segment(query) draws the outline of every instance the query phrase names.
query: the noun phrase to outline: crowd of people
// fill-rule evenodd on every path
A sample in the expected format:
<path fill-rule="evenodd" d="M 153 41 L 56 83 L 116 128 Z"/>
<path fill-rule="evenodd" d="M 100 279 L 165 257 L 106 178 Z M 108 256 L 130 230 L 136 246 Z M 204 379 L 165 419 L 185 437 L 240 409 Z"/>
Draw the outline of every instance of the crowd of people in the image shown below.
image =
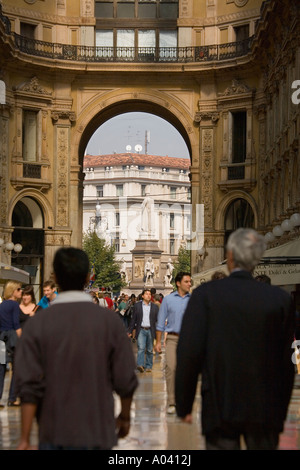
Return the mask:
<path fill-rule="evenodd" d="M 189 272 L 178 272 L 175 278 L 176 290 L 165 296 L 146 286 L 138 296 L 124 293 L 113 299 L 108 291 L 85 290 L 90 271 L 87 254 L 74 247 L 62 248 L 56 252 L 53 264 L 55 281 L 46 281 L 43 286 L 43 297 L 37 304 L 32 286 L 22 287 L 20 283 L 10 281 L 6 284 L 0 309 L 0 339 L 5 345 L 5 355 L 0 347 L 0 399 L 3 392 L 4 379 L 9 363 L 12 369 L 8 406 L 22 406 L 22 433 L 19 449 L 30 449 L 30 432 L 34 416 L 39 418 L 39 449 L 111 449 L 120 437 L 126 436 L 130 430 L 131 404 L 141 374 L 152 372 L 154 353 L 161 354 L 164 346 L 167 399 L 166 413 L 175 414 L 185 423 L 192 423 L 192 411 L 198 380 L 201 375 L 202 411 L 202 431 L 205 436 L 207 449 L 239 449 L 242 435 L 248 449 L 276 449 L 286 416 L 294 381 L 295 367 L 291 359 L 291 348 L 296 335 L 296 312 L 292 297 L 282 289 L 271 285 L 271 280 L 265 276 L 254 278 L 251 273 L 262 257 L 265 247 L 264 238 L 252 229 L 239 229 L 230 235 L 227 246 L 227 258 L 228 276 L 221 272 L 215 273 L 212 279 L 191 291 L 192 279 Z M 121 411 L 115 421 L 113 391 L 121 397 Z M 136 358 L 130 339 L 138 344 Z M 88 390 L 89 400 L 85 400 Z"/>

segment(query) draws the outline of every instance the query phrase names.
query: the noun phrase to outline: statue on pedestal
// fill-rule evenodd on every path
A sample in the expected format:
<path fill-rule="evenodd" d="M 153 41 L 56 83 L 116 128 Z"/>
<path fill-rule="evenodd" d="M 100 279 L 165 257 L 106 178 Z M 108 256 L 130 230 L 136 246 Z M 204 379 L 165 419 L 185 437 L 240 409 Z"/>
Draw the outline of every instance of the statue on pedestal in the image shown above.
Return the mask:
<path fill-rule="evenodd" d="M 146 195 L 141 207 L 141 233 L 142 237 L 148 238 L 151 235 L 152 231 L 152 224 L 154 217 L 154 200 L 150 197 L 150 193 L 146 191 Z"/>
<path fill-rule="evenodd" d="M 171 283 L 172 279 L 172 275 L 174 268 L 171 258 L 169 258 L 166 268 L 165 283 L 165 287 L 172 287 Z"/>
<path fill-rule="evenodd" d="M 120 271 L 121 276 L 124 281 L 124 282 L 128 283 L 127 271 L 126 262 L 123 257 L 122 259 L 122 263 Z"/>
<path fill-rule="evenodd" d="M 152 258 L 150 256 L 145 264 L 144 274 L 145 278 L 145 284 L 148 285 L 153 285 L 154 277 L 154 264 Z"/>

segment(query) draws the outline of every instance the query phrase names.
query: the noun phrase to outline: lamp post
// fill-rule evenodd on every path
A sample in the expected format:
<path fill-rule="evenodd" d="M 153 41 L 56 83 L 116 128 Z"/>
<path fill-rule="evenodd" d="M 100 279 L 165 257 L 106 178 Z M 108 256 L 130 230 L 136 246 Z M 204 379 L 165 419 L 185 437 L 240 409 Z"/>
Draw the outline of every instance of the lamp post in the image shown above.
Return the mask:
<path fill-rule="evenodd" d="M 273 228 L 272 232 L 267 232 L 264 237 L 266 242 L 266 243 L 270 243 L 274 241 L 275 239 L 280 237 L 286 232 L 290 232 L 294 230 L 298 227 L 300 226 L 300 213 L 293 213 L 289 219 L 285 219 L 281 224 L 282 225 L 277 225 Z"/>
<path fill-rule="evenodd" d="M 6 242 L 5 241 L 3 238 L 0 238 L 0 247 L 5 254 L 13 258 L 17 257 L 20 252 L 21 252 L 23 248 L 21 244 L 19 243 L 14 244 L 14 243 L 10 241 Z"/>

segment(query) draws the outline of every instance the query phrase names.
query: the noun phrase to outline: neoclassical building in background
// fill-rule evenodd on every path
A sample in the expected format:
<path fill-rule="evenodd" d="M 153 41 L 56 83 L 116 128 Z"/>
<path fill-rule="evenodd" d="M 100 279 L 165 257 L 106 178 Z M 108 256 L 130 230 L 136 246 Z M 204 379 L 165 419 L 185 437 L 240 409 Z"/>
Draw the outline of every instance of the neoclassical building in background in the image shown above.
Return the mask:
<path fill-rule="evenodd" d="M 122 262 L 122 272 L 132 291 L 132 281 L 137 281 L 141 263 L 136 263 L 136 270 L 133 269 L 135 249 L 141 240 L 156 240 L 156 251 L 147 253 L 143 257 L 143 266 L 149 257 L 154 255 L 154 263 L 157 259 L 157 271 L 154 281 L 161 290 L 166 286 L 165 278 L 169 259 L 173 263 L 177 261 L 177 254 L 180 246 L 188 247 L 191 236 L 191 197 L 189 173 L 190 169 L 190 159 L 132 153 L 129 151 L 125 153 L 95 156 L 86 154 L 84 161 L 83 228 L 84 233 L 95 230 L 100 238 L 104 239 L 107 245 L 115 247 L 116 259 Z"/>
<path fill-rule="evenodd" d="M 64 245 L 82 246 L 84 155 L 89 139 L 98 127 L 112 117 L 131 111 L 149 112 L 165 119 L 179 131 L 189 148 L 191 164 L 192 241 L 191 246 L 192 273 L 197 273 L 214 266 L 224 259 L 224 247 L 229 233 L 238 226 L 251 226 L 267 236 L 270 248 L 299 236 L 297 225 L 290 225 L 288 230 L 282 231 L 281 224 L 300 211 L 299 129 L 300 69 L 299 36 L 299 0 L 58 0 L 51 2 L 43 0 L 1 0 L 0 19 L 0 235 L 4 242 L 1 249 L 1 261 L 10 264 L 9 250 L 3 248 L 7 242 L 21 243 L 24 249 L 11 263 L 31 272 L 31 281 L 37 285 L 50 276 L 53 254 L 57 248 Z M 198 213 L 204 207 L 204 227 L 197 223 Z"/>

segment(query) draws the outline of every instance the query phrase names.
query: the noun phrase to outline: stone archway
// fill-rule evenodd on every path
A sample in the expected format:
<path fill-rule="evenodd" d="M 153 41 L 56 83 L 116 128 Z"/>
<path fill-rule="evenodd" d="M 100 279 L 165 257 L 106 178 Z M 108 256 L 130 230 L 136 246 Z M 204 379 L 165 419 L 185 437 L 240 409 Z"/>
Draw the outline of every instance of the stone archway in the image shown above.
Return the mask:
<path fill-rule="evenodd" d="M 149 113 L 164 119 L 172 125 L 180 133 L 186 144 L 189 151 L 192 164 L 198 167 L 199 163 L 199 127 L 195 126 L 193 117 L 194 105 L 191 100 L 181 96 L 180 99 L 176 96 L 154 90 L 144 90 L 136 92 L 130 92 L 119 89 L 102 94 L 96 93 L 91 100 L 90 96 L 85 103 L 82 103 L 82 107 L 72 131 L 71 162 L 79 169 L 79 191 L 73 192 L 71 199 L 75 211 L 74 203 L 79 209 L 76 225 L 79 228 L 81 224 L 83 209 L 82 205 L 83 195 L 82 187 L 80 183 L 83 177 L 83 160 L 86 147 L 90 138 L 97 129 L 105 122 L 112 118 L 124 113 L 133 112 L 144 112 Z M 198 187 L 194 184 L 194 196 L 192 187 L 192 200 L 197 201 L 199 192 Z"/>
<path fill-rule="evenodd" d="M 143 112 L 155 115 L 164 119 L 170 123 L 180 133 L 186 144 L 190 154 L 191 161 L 198 161 L 199 155 L 199 137 L 195 133 L 193 122 L 192 109 L 188 110 L 167 94 L 163 94 L 159 95 L 156 91 L 152 94 L 147 91 L 136 93 L 125 93 L 118 89 L 118 92 L 110 93 L 105 100 L 101 94 L 101 100 L 95 98 L 95 100 L 85 108 L 83 108 L 82 113 L 78 118 L 76 125 L 76 131 L 73 152 L 77 150 L 78 163 L 82 166 L 82 163 L 85 149 L 90 138 L 97 128 L 110 119 L 121 114 L 129 112 Z M 74 152 L 71 159 L 76 159 Z"/>

